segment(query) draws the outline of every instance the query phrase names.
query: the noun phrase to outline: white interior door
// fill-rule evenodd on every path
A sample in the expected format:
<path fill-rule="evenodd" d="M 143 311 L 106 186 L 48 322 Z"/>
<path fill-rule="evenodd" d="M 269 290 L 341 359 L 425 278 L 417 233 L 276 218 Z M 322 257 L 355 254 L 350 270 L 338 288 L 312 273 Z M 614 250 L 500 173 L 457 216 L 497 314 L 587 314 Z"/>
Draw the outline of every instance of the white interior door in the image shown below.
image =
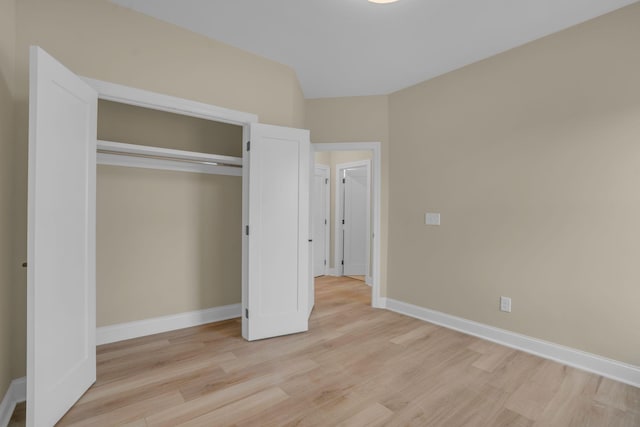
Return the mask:
<path fill-rule="evenodd" d="M 368 176 L 366 167 L 359 167 L 346 169 L 343 182 L 344 188 L 344 221 L 343 225 L 344 241 L 344 250 L 343 254 L 344 258 L 344 275 L 368 275 L 367 267 L 369 255 L 368 250 L 368 218 L 369 208 L 368 185 Z"/>
<path fill-rule="evenodd" d="M 53 426 L 90 386 L 96 379 L 95 324 L 95 198 L 97 92 L 40 48 L 32 47 L 30 54 L 30 101 L 28 231 L 27 395 L 27 426 Z"/>
<path fill-rule="evenodd" d="M 328 238 L 329 224 L 329 168 L 315 166 L 312 196 L 312 204 L 313 252 L 313 275 L 316 277 L 326 274 L 327 263 L 328 257 L 327 250 L 329 246 Z"/>
<path fill-rule="evenodd" d="M 248 247 L 246 293 L 243 333 L 246 339 L 253 340 L 306 331 L 308 329 L 310 280 L 311 276 L 309 263 L 311 246 L 309 229 L 310 151 L 309 131 L 259 124 L 251 124 L 249 149 L 245 154 L 245 179 L 249 181 L 245 197 L 247 219 L 245 243 Z"/>

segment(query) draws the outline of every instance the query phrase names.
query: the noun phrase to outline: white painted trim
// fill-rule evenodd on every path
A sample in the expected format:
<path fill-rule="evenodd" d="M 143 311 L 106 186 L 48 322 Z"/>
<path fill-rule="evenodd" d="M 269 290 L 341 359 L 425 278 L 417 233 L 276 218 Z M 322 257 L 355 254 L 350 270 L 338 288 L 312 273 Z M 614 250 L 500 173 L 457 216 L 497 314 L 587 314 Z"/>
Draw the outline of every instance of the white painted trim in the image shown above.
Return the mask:
<path fill-rule="evenodd" d="M 253 114 L 238 111 L 190 100 L 157 93 L 109 82 L 82 77 L 87 83 L 97 91 L 100 99 L 173 113 L 238 125 L 244 125 L 258 122 L 258 116 Z"/>
<path fill-rule="evenodd" d="M 159 317 L 137 321 L 101 327 L 97 328 L 96 340 L 98 345 L 106 344 L 129 339 L 196 326 L 200 325 L 229 319 L 236 318 L 241 316 L 241 303 L 219 307 Z"/>
<path fill-rule="evenodd" d="M 26 377 L 22 377 L 13 380 L 10 384 L 0 404 L 0 427 L 6 427 L 8 424 L 13 414 L 16 404 L 26 401 Z"/>
<path fill-rule="evenodd" d="M 242 126 L 243 130 L 243 204 L 242 208 L 243 224 L 247 224 L 248 217 L 246 203 L 246 195 L 248 195 L 248 174 L 249 164 L 245 147 L 250 139 L 250 125 L 259 121 L 258 115 L 229 109 L 186 99 L 157 93 L 109 82 L 82 77 L 85 81 L 97 91 L 100 99 L 183 115 Z M 242 305 L 246 308 L 248 301 L 248 286 L 247 279 L 248 257 L 248 240 L 241 230 L 243 238 L 242 251 Z M 247 329 L 246 320 L 243 316 L 242 325 L 242 336 L 247 338 Z"/>
<path fill-rule="evenodd" d="M 388 298 L 386 302 L 386 308 L 392 311 L 432 323 L 529 353 L 534 355 L 618 381 L 640 388 L 640 366 L 636 366 L 557 344 L 469 320 Z"/>
<path fill-rule="evenodd" d="M 370 286 L 372 285 L 372 277 L 370 275 L 366 275 L 365 278 L 365 283 Z"/>
<path fill-rule="evenodd" d="M 371 170 L 372 176 L 372 201 L 373 209 L 372 213 L 373 229 L 372 241 L 373 245 L 372 307 L 376 308 L 380 308 L 381 294 L 380 296 L 381 276 L 381 189 L 381 142 L 343 142 L 341 143 L 317 143 L 311 144 L 314 152 L 329 151 L 372 151 L 372 166 Z"/>

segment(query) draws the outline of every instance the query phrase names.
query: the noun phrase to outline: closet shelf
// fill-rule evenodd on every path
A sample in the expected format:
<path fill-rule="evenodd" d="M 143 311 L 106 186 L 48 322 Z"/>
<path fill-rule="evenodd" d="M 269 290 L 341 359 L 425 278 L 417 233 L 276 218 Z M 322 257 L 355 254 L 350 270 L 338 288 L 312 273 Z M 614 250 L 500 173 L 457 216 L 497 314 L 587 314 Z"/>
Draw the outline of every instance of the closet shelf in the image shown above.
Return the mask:
<path fill-rule="evenodd" d="M 236 157 L 179 150 L 98 140 L 97 145 L 97 164 L 156 169 L 238 176 L 242 176 L 242 158 Z"/>

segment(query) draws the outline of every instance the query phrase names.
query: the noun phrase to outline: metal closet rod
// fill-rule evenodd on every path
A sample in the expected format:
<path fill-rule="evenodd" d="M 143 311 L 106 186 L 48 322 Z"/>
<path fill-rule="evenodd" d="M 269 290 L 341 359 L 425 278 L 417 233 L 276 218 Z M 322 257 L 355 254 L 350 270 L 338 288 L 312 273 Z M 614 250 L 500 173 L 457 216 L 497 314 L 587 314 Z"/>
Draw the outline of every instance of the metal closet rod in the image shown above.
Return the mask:
<path fill-rule="evenodd" d="M 156 155 L 124 152 L 112 150 L 102 149 L 98 148 L 97 152 L 102 154 L 119 155 L 130 157 L 135 157 L 152 159 L 157 160 L 165 160 L 182 162 L 186 163 L 201 164 L 215 166 L 222 166 L 227 167 L 242 168 L 242 165 L 230 164 L 225 163 L 221 162 L 213 162 L 205 160 L 189 159 L 160 155 Z"/>

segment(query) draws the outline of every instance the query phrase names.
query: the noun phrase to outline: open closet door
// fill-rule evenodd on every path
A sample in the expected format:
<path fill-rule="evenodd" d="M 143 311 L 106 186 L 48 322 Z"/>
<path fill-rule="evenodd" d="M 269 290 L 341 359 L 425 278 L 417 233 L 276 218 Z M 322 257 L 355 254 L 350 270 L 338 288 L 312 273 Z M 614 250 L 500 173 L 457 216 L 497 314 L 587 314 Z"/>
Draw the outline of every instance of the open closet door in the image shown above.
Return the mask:
<path fill-rule="evenodd" d="M 243 315 L 243 333 L 246 339 L 254 340 L 301 332 L 308 330 L 309 304 L 310 256 L 311 244 L 309 237 L 310 142 L 309 131 L 259 124 L 251 124 L 250 135 L 250 144 L 244 158 L 245 178 L 249 182 L 245 197 L 247 217 L 246 242 L 248 249 L 245 311 Z"/>
<path fill-rule="evenodd" d="M 30 53 L 30 100 L 28 227 L 28 302 L 27 325 L 27 426 L 53 426 L 96 380 L 95 326 L 95 197 L 97 92 L 40 48 L 32 47 Z"/>

